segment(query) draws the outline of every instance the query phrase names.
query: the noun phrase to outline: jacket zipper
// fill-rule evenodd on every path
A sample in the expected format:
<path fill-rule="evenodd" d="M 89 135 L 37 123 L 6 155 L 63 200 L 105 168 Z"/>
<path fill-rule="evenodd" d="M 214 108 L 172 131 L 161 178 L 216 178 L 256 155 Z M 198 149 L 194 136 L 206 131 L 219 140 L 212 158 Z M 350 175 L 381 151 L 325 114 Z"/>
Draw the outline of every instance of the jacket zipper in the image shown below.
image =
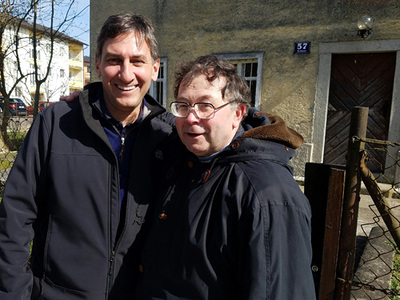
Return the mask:
<path fill-rule="evenodd" d="M 117 238 L 115 245 L 113 246 L 113 250 L 111 251 L 109 269 L 108 275 L 109 275 L 108 279 L 108 283 L 107 294 L 109 294 L 110 293 L 112 284 L 114 280 L 114 268 L 116 253 L 120 243 L 121 238 L 125 229 L 125 224 L 124 227 L 122 231 L 118 237 Z M 126 136 L 135 128 L 133 128 L 127 132 L 123 135 L 119 132 L 117 128 L 112 124 L 111 124 L 115 131 L 119 136 L 120 137 L 121 145 L 119 163 L 122 164 L 124 156 L 125 146 Z M 119 175 L 119 170 L 120 166 L 121 165 L 117 164 L 117 172 Z M 119 159 L 116 156 L 117 160 Z M 120 190 L 120 188 L 117 189 Z"/>
<path fill-rule="evenodd" d="M 113 249 L 111 252 L 109 262 L 110 262 L 109 266 L 108 277 L 107 289 L 105 295 L 105 299 L 107 299 L 111 289 L 113 278 L 113 270 L 115 262 L 116 253 L 120 243 L 125 231 L 125 225 L 114 247 L 111 248 Z M 125 148 L 125 137 L 129 134 L 131 130 L 124 136 L 121 136 L 121 135 L 114 125 L 108 120 L 104 117 L 104 113 L 100 110 L 98 108 L 95 104 L 93 107 L 104 119 L 107 122 L 111 125 L 120 137 L 121 139 L 121 163 L 124 154 Z M 161 114 L 161 111 L 160 113 L 154 114 L 153 113 L 153 117 L 154 117 L 159 114 Z M 150 114 L 145 118 L 148 120 L 153 118 L 147 118 Z M 91 129 L 93 127 L 88 124 L 88 125 Z M 114 151 L 111 148 L 111 150 L 114 154 L 115 155 Z M 144 124 L 140 121 L 140 125 Z M 117 168 L 119 168 L 118 162 L 117 164 Z M 104 126 L 102 126 L 102 127 L 104 131 Z"/>
<path fill-rule="evenodd" d="M 124 152 L 125 148 L 125 143 L 126 135 L 124 136 L 120 135 L 121 143 L 120 159 L 120 163 L 124 162 L 123 161 Z M 130 132 L 129 130 L 128 134 Z"/>
<path fill-rule="evenodd" d="M 114 270 L 113 272 L 114 267 L 116 254 L 122 237 L 124 235 L 125 229 L 125 223 L 124 226 L 120 234 L 117 238 L 115 245 L 112 249 L 110 258 L 110 262 L 108 276 L 109 274 L 108 280 L 106 298 L 107 298 L 110 292 L 113 280 L 114 280 L 113 276 Z M 125 145 L 126 137 L 138 126 L 135 126 L 128 131 L 124 134 L 121 134 L 114 124 L 107 120 L 114 130 L 119 136 L 121 141 L 120 157 L 119 161 L 121 165 L 122 164 L 124 156 L 125 149 Z M 119 164 L 117 164 L 117 172 L 119 175 Z M 141 122 L 139 125 L 143 124 Z M 117 160 L 118 162 L 118 158 L 116 156 Z M 126 220 L 125 218 L 125 222 L 126 224 Z M 128 207 L 125 208 L 128 209 Z"/>
<path fill-rule="evenodd" d="M 109 266 L 107 282 L 106 287 L 105 299 L 108 299 L 108 297 L 110 293 L 113 281 L 114 281 L 113 276 L 113 271 L 116 253 L 117 246 L 118 244 L 118 240 L 114 246 L 111 242 L 112 240 L 111 233 L 112 235 L 111 226 L 111 220 L 109 224 L 110 228 L 110 241 L 111 251 L 109 259 Z M 117 172 L 115 173 L 119 174 L 119 168 L 118 159 L 115 155 L 114 151 L 111 152 L 113 152 L 117 162 L 113 169 L 112 173 Z M 118 180 L 118 192 L 120 189 L 120 184 Z M 112 206 L 112 205 L 110 201 L 110 210 Z M 118 132 L 115 128 L 116 132 Z M 119 176 L 116 177 L 119 178 Z"/>
<path fill-rule="evenodd" d="M 125 145 L 126 137 L 137 127 L 131 128 L 126 132 L 127 133 L 121 134 L 119 131 L 113 124 L 111 124 L 117 134 L 119 135 L 121 143 L 120 155 L 120 159 L 119 160 L 121 164 L 123 161 L 124 153 L 125 149 Z"/>
<path fill-rule="evenodd" d="M 114 249 L 111 253 L 110 261 L 109 274 L 111 277 L 113 273 L 113 271 L 112 271 L 115 259 L 115 251 Z"/>

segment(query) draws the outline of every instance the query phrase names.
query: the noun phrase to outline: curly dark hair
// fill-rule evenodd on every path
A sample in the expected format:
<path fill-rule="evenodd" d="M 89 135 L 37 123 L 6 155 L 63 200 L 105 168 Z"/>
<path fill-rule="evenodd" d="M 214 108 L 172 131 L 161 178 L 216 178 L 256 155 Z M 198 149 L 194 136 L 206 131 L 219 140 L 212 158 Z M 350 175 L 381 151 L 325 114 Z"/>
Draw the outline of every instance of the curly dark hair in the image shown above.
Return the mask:
<path fill-rule="evenodd" d="M 205 75 L 208 81 L 211 82 L 220 77 L 226 78 L 226 84 L 221 91 L 222 92 L 222 96 L 227 102 L 234 101 L 237 103 L 241 103 L 246 105 L 246 110 L 250 106 L 251 98 L 251 92 L 246 81 L 242 77 L 238 75 L 236 67 L 225 59 L 224 59 L 212 55 L 200 56 L 194 61 L 185 62 L 181 63 L 175 73 L 174 94 L 175 99 L 177 99 L 179 88 L 185 78 L 185 84 L 189 85 L 194 78 L 200 75 Z"/>

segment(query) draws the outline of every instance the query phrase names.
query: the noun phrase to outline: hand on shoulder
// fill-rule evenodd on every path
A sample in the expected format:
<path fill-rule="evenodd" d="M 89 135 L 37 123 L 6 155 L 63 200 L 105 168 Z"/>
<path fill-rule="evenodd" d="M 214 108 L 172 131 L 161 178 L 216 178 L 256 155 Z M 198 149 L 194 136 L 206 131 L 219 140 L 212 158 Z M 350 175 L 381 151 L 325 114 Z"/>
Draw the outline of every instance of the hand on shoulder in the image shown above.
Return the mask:
<path fill-rule="evenodd" d="M 76 99 L 79 95 L 79 93 L 82 91 L 76 91 L 71 94 L 67 96 L 60 97 L 60 101 L 64 100 L 65 101 L 70 102 Z"/>

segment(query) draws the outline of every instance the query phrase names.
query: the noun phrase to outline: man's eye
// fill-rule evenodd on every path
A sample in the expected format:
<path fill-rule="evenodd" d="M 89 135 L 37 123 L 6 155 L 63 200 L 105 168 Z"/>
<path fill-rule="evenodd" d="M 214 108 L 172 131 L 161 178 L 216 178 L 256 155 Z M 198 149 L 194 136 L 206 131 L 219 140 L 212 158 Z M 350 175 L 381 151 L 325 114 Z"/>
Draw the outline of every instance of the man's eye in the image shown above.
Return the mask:
<path fill-rule="evenodd" d="M 131 62 L 133 63 L 133 64 L 137 66 L 141 66 L 141 65 L 145 64 L 145 62 L 141 60 L 136 60 Z"/>
<path fill-rule="evenodd" d="M 178 106 L 179 111 L 180 110 L 184 110 L 188 108 L 188 106 L 183 104 L 179 105 Z"/>
<path fill-rule="evenodd" d="M 197 105 L 199 110 L 202 111 L 208 111 L 213 109 L 213 106 L 210 104 L 201 104 Z"/>
<path fill-rule="evenodd" d="M 111 58 L 107 60 L 108 63 L 112 65 L 116 65 L 120 63 L 120 60 L 116 58 Z"/>

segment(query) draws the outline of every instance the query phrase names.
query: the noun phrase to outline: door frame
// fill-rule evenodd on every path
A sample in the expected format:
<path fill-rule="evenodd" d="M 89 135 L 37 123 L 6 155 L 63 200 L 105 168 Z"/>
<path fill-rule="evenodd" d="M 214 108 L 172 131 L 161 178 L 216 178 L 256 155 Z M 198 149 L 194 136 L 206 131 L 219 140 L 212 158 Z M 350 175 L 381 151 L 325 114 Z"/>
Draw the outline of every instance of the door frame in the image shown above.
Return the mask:
<path fill-rule="evenodd" d="M 329 97 L 329 92 L 331 72 L 331 63 L 333 54 L 368 53 L 396 52 L 396 60 L 391 109 L 388 132 L 388 140 L 392 142 L 400 142 L 400 118 L 394 118 L 400 114 L 400 40 L 386 40 L 366 41 L 363 40 L 356 42 L 319 43 L 319 60 L 317 86 L 314 107 L 312 143 L 311 162 L 323 163 L 326 128 Z M 384 173 L 393 181 L 395 174 L 395 170 L 390 170 L 390 174 Z M 398 155 L 393 147 L 389 147 L 390 154 L 394 157 Z"/>

